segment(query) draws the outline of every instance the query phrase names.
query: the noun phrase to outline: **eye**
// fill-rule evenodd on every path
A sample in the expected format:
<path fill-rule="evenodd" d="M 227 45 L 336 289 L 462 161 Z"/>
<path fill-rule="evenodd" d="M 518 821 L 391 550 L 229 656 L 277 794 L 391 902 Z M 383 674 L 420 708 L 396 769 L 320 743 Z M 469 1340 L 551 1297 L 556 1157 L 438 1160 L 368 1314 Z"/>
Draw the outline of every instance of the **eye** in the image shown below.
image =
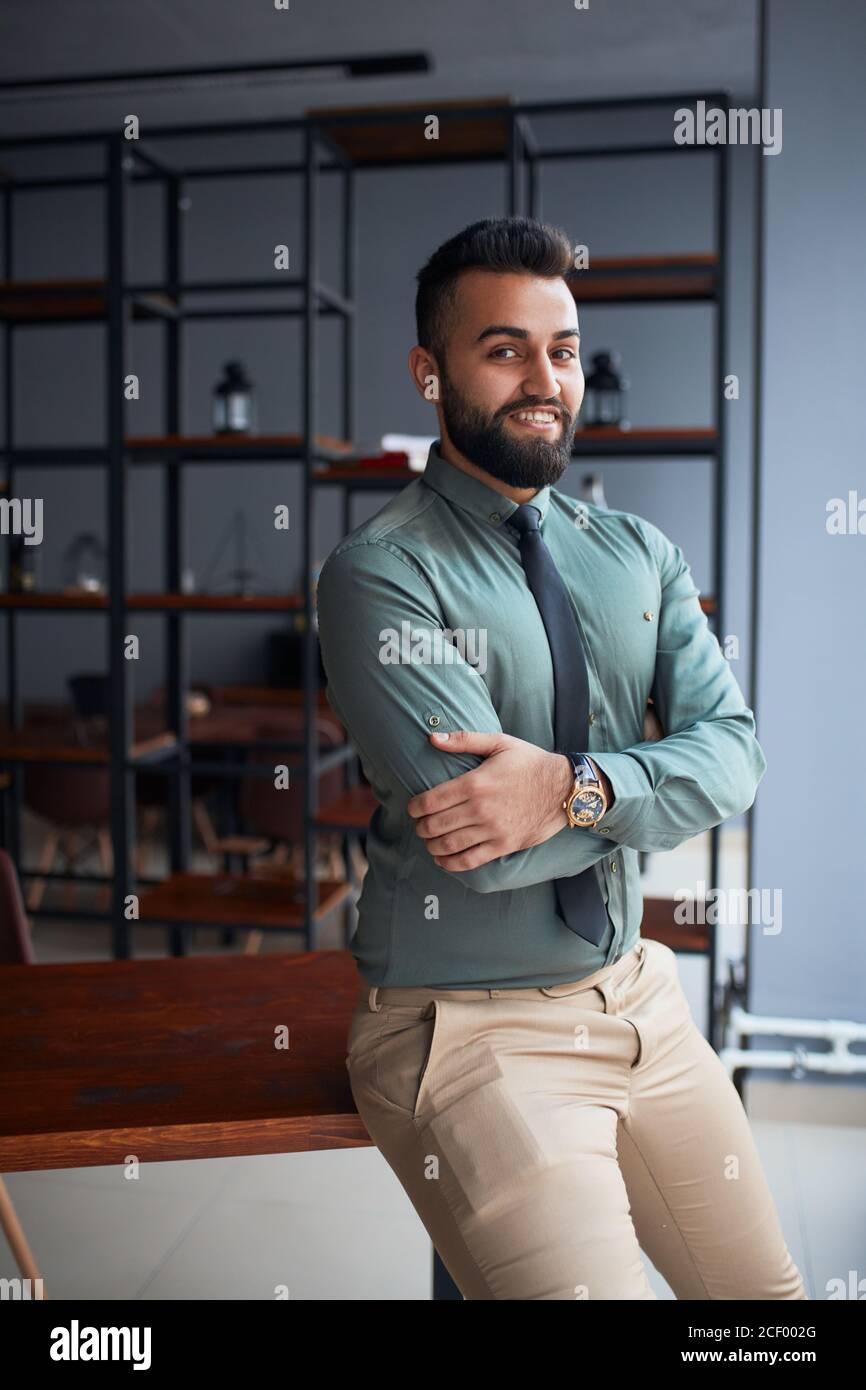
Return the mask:
<path fill-rule="evenodd" d="M 560 348 L 553 351 L 555 356 L 559 352 L 567 354 L 565 360 L 576 359 L 577 355 L 571 348 Z"/>
<path fill-rule="evenodd" d="M 499 354 L 504 353 L 515 353 L 516 351 L 514 348 L 508 345 L 503 345 L 496 348 L 490 353 L 491 357 L 495 357 Z M 500 359 L 504 361 L 509 359 Z"/>

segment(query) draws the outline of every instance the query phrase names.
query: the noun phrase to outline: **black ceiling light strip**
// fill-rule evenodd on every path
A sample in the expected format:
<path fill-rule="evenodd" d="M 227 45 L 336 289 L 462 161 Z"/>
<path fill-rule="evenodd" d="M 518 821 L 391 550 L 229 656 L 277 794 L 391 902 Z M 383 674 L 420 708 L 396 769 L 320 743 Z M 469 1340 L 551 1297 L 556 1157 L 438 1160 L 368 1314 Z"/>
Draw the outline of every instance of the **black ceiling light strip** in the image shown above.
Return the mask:
<path fill-rule="evenodd" d="M 38 90 L 64 90 L 97 86 L 115 86 L 122 88 L 143 83 L 174 81 L 181 83 L 209 79 L 298 77 L 305 73 L 316 77 L 318 70 L 340 69 L 346 77 L 353 79 L 398 75 L 431 71 L 429 55 L 421 52 L 411 52 L 363 57 L 339 57 L 317 58 L 283 62 L 251 63 L 193 68 L 153 69 L 25 79 L 0 83 L 0 95 L 8 96 L 33 94 Z"/>
<path fill-rule="evenodd" d="M 353 77 L 363 77 L 386 76 L 430 71 L 432 67 L 429 55 L 420 52 L 349 59 L 347 64 Z"/>

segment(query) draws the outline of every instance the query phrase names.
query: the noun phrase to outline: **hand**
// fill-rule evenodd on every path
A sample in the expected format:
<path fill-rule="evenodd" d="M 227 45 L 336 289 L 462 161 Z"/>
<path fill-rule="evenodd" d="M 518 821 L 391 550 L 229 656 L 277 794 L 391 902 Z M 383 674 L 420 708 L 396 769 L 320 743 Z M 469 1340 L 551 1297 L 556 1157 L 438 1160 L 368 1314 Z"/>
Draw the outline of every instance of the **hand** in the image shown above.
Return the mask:
<path fill-rule="evenodd" d="M 484 755 L 485 761 L 476 768 L 409 799 L 406 810 L 417 821 L 416 830 L 439 867 L 457 871 L 475 868 L 499 857 L 543 843 L 569 824 L 562 804 L 574 784 L 574 773 L 566 755 L 547 752 L 536 745 L 502 733 L 456 732 L 429 735 L 441 750 Z"/>

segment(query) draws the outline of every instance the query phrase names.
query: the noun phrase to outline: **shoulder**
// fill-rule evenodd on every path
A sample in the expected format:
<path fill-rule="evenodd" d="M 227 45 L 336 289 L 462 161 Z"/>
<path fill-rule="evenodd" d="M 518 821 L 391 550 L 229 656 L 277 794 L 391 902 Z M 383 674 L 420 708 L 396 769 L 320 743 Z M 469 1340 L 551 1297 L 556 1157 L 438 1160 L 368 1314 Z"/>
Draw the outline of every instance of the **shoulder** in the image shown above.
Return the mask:
<path fill-rule="evenodd" d="M 408 485 L 373 516 L 343 537 L 325 559 L 320 571 L 319 585 L 350 581 L 352 576 L 374 575 L 391 576 L 400 575 L 400 566 L 413 576 L 423 578 L 422 570 L 413 556 L 414 543 L 423 525 L 423 517 L 436 502 L 436 494 L 430 489 L 420 487 L 417 480 Z"/>
<path fill-rule="evenodd" d="M 640 515 L 620 509 L 602 507 L 587 501 L 572 498 L 551 487 L 551 501 L 558 513 L 578 529 L 592 532 L 620 551 L 631 551 L 651 557 L 660 570 L 664 568 L 677 548 L 672 540 L 656 525 Z"/>

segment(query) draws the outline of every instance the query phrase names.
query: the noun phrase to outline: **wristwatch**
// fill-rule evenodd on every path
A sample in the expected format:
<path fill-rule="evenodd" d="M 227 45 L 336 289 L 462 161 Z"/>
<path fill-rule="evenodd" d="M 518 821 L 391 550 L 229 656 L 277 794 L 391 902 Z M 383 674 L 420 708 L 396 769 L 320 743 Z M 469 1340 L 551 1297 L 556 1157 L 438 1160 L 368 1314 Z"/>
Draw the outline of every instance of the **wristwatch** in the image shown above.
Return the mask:
<path fill-rule="evenodd" d="M 591 827 L 599 822 L 608 809 L 608 802 L 603 787 L 586 755 L 582 753 L 565 752 L 571 763 L 575 776 L 574 784 L 568 796 L 561 804 L 566 813 L 569 825 L 573 827 Z"/>

